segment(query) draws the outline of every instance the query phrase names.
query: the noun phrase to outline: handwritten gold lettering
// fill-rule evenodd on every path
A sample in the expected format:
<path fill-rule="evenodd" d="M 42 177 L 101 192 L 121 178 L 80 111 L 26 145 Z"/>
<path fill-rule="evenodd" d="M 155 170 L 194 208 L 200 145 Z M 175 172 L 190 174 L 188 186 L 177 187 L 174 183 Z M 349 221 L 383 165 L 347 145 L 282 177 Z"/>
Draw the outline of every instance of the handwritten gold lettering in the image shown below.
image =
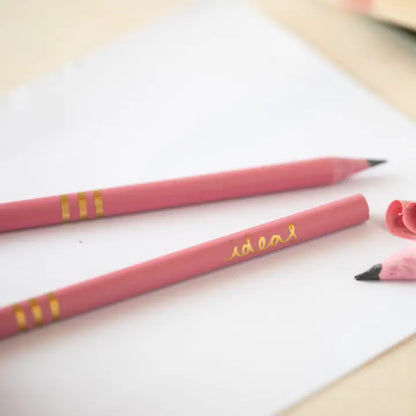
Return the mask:
<path fill-rule="evenodd" d="M 241 251 L 243 256 L 247 255 L 250 253 L 254 253 L 255 251 L 252 246 L 251 243 L 249 236 L 246 236 L 246 244 L 243 245 Z"/>
<path fill-rule="evenodd" d="M 267 242 L 264 236 L 261 236 L 259 239 L 258 244 L 259 250 L 262 251 L 266 249 L 267 247 Z"/>
<path fill-rule="evenodd" d="M 278 234 L 275 234 L 271 236 L 268 243 L 264 236 L 260 236 L 257 243 L 257 250 L 253 248 L 251 241 L 249 236 L 246 236 L 246 243 L 241 246 L 241 252 L 236 244 L 234 247 L 233 251 L 231 256 L 225 259 L 225 261 L 229 261 L 237 257 L 242 257 L 246 256 L 251 253 L 258 253 L 262 252 L 279 244 L 283 244 L 287 243 L 291 240 L 297 240 L 296 230 L 294 224 L 288 224 L 289 235 L 285 238 Z"/>

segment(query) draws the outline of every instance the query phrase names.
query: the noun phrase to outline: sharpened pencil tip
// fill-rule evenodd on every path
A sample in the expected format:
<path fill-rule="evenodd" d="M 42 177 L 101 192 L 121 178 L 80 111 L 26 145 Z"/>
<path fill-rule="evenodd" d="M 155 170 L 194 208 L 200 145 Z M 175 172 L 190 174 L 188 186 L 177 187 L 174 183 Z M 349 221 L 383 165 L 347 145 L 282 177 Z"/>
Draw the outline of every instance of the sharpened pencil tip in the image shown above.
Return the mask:
<path fill-rule="evenodd" d="M 376 264 L 367 271 L 357 275 L 355 277 L 356 280 L 380 280 L 379 274 L 380 274 L 382 268 L 382 264 Z"/>
<path fill-rule="evenodd" d="M 380 160 L 374 159 L 367 159 L 367 161 L 369 165 L 369 167 L 372 167 L 380 164 L 385 163 L 388 161 L 384 159 L 383 160 L 379 159 Z"/>

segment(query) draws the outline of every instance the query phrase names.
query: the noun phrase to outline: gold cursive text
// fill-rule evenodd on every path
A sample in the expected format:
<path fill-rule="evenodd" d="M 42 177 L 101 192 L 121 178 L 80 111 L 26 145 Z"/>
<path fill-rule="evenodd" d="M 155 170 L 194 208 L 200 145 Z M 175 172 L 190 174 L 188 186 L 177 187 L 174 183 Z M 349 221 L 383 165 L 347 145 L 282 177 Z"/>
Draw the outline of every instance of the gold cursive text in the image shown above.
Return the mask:
<path fill-rule="evenodd" d="M 225 261 L 229 261 L 236 257 L 242 257 L 247 255 L 251 253 L 259 253 L 264 251 L 272 247 L 275 247 L 278 243 L 284 244 L 292 240 L 298 240 L 295 231 L 295 227 L 293 223 L 288 225 L 289 234 L 285 239 L 278 234 L 272 235 L 268 242 L 264 236 L 261 236 L 258 240 L 257 245 L 257 249 L 254 249 L 249 236 L 246 236 L 246 243 L 242 245 L 241 250 L 239 250 L 238 245 L 234 246 L 233 252 L 231 256 L 225 259 Z"/>

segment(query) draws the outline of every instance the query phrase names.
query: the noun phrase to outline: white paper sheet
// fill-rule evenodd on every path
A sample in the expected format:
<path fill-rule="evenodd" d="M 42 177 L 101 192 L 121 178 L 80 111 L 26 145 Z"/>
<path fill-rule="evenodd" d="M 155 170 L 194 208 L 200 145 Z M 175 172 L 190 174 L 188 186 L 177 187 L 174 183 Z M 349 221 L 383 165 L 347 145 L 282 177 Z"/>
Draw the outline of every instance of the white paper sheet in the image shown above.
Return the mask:
<path fill-rule="evenodd" d="M 416 199 L 415 126 L 298 40 L 245 4 L 237 1 L 199 1 L 49 76 L 17 90 L 0 100 L 0 201 L 6 201 L 327 155 L 388 158 L 390 162 L 335 186 L 73 224 L 0 235 L 0 304 L 4 305 L 345 196 L 361 191 L 368 199 L 372 214 L 369 223 L 85 315 L 0 342 L 0 414 L 7 416 L 48 415 L 136 415 L 156 416 L 179 415 L 270 415 L 339 376 L 415 330 L 416 286 L 412 284 L 367 284 L 354 281 L 353 275 L 410 243 L 388 235 L 383 223 L 384 210 L 393 198 Z"/>

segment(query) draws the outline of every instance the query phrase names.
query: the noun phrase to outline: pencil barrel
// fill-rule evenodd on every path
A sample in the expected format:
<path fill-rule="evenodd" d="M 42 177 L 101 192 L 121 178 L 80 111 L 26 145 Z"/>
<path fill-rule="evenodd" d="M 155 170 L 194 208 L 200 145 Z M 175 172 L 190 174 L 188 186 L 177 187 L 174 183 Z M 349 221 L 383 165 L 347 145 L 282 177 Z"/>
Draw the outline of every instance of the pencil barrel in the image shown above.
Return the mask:
<path fill-rule="evenodd" d="M 329 185 L 351 174 L 369 167 L 367 161 L 359 159 L 319 158 L 289 163 L 252 168 L 176 179 L 68 194 L 0 204 L 0 232 L 50 225 L 153 210 L 271 193 L 289 190 Z"/>
<path fill-rule="evenodd" d="M 349 197 L 226 236 L 98 277 L 81 282 L 45 295 L 0 309 L 0 338 L 40 326 L 61 319 L 73 316 L 203 274 L 266 254 L 358 224 L 368 219 L 369 213 L 365 198 L 361 194 Z"/>
<path fill-rule="evenodd" d="M 0 232 L 50 225 L 82 220 L 99 218 L 104 216 L 104 209 L 102 195 L 100 190 L 95 191 L 81 192 L 77 193 L 12 202 L 0 204 Z"/>

